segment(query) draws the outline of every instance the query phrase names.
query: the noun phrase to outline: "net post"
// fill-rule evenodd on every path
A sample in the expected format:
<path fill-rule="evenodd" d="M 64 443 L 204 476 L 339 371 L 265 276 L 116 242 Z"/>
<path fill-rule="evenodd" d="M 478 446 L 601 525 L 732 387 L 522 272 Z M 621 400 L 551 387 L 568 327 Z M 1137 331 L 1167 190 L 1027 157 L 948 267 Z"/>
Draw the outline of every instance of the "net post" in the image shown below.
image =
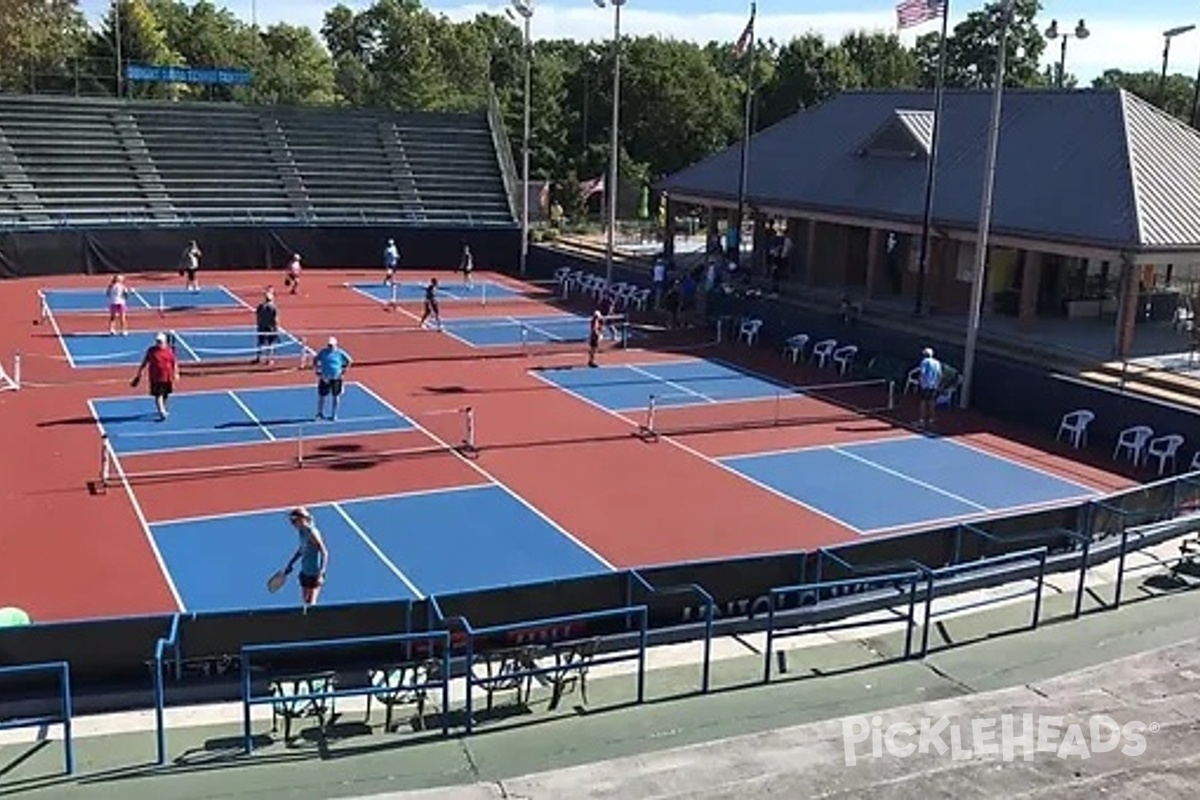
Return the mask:
<path fill-rule="evenodd" d="M 483 306 L 487 306 L 487 281 L 480 283 L 481 293 L 481 302 Z"/>
<path fill-rule="evenodd" d="M 165 312 L 166 307 L 165 304 L 165 292 L 160 291 L 159 295 L 159 299 L 158 310 L 160 314 Z"/>
<path fill-rule="evenodd" d="M 40 307 L 39 312 L 41 320 L 48 320 L 50 316 L 48 304 L 44 293 L 39 291 L 39 303 Z"/>
<path fill-rule="evenodd" d="M 299 369 L 304 370 L 307 365 L 307 360 L 308 348 L 304 339 L 299 339 L 298 342 L 300 346 L 299 359 Z"/>
<path fill-rule="evenodd" d="M 773 426 L 777 427 L 781 424 L 782 418 L 781 416 L 782 412 L 782 391 L 776 391 L 775 394 L 773 414 Z"/>
<path fill-rule="evenodd" d="M 388 309 L 394 311 L 398 305 L 398 286 L 394 281 L 389 284 L 389 298 Z"/>
<path fill-rule="evenodd" d="M 527 348 L 528 344 L 528 327 L 523 321 L 520 325 L 520 329 L 521 345 L 523 349 Z"/>
<path fill-rule="evenodd" d="M 895 401 L 895 380 L 889 380 L 887 385 L 888 397 L 888 410 L 894 410 L 896 406 Z"/>
<path fill-rule="evenodd" d="M 13 372 L 11 376 L 14 385 L 17 390 L 21 389 L 22 377 L 22 357 L 19 351 L 14 355 L 13 366 Z"/>
<path fill-rule="evenodd" d="M 304 425 L 302 424 L 297 426 L 296 445 L 296 464 L 297 468 L 303 468 L 304 464 Z"/>
<path fill-rule="evenodd" d="M 474 452 L 476 449 L 475 413 L 473 407 L 466 407 L 464 410 L 466 430 L 465 431 L 465 445 L 469 452 Z"/>
<path fill-rule="evenodd" d="M 720 344 L 723 342 L 724 322 L 725 321 L 723 317 L 717 317 L 716 322 L 716 344 Z"/>
<path fill-rule="evenodd" d="M 111 459 L 109 443 L 107 434 L 101 434 L 101 453 L 100 476 L 100 486 L 105 489 L 109 486 L 111 474 Z"/>
<path fill-rule="evenodd" d="M 647 434 L 653 436 L 655 435 L 655 422 L 657 401 L 655 395 L 650 395 L 648 403 L 646 421 L 645 426 Z"/>
<path fill-rule="evenodd" d="M 626 350 L 628 349 L 629 334 L 629 321 L 626 316 L 622 321 L 620 329 L 621 335 L 621 349 Z"/>

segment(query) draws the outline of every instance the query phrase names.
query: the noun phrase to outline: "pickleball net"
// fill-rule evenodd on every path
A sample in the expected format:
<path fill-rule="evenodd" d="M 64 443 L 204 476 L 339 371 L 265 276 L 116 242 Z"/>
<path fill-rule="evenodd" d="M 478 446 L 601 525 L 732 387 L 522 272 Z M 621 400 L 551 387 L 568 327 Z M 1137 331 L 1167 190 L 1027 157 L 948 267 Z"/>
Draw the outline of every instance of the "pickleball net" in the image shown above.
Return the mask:
<path fill-rule="evenodd" d="M 695 394 L 654 395 L 649 398 L 640 430 L 643 435 L 652 438 L 683 435 L 833 423 L 868 418 L 886 417 L 896 409 L 895 383 L 885 379 L 865 380 L 780 389 L 776 394 L 756 398 L 718 401 Z"/>
<path fill-rule="evenodd" d="M 254 475 L 305 469 L 364 470 L 388 462 L 446 454 L 474 457 L 477 452 L 475 410 L 469 406 L 408 416 L 344 417 L 339 420 L 261 420 L 257 423 L 240 421 L 206 428 L 146 429 L 101 435 L 98 487 L 105 489 L 124 483 L 131 485 L 181 482 L 226 476 Z M 247 435 L 248 431 L 258 434 L 257 439 Z"/>

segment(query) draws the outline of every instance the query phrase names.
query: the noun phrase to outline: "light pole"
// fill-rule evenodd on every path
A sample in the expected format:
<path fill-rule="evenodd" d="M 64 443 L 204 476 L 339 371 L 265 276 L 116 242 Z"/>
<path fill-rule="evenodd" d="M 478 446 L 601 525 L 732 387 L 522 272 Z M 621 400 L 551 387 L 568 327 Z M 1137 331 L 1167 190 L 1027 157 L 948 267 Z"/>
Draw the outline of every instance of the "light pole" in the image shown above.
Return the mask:
<path fill-rule="evenodd" d="M 1195 24 L 1179 26 L 1163 32 L 1164 45 L 1161 70 L 1158 91 L 1159 107 L 1162 108 L 1166 103 L 1166 82 L 1168 70 L 1170 49 L 1172 38 L 1188 33 L 1196 28 Z"/>
<path fill-rule="evenodd" d="M 618 192 L 619 129 L 621 45 L 620 16 L 625 0 L 594 0 L 595 4 L 601 8 L 611 5 L 614 11 L 614 26 L 613 43 L 614 53 L 612 113 L 610 141 L 610 166 L 609 175 L 605 188 L 607 203 L 606 266 L 606 286 L 611 286 L 613 281 L 613 263 Z"/>
<path fill-rule="evenodd" d="M 523 39 L 525 52 L 522 157 L 522 190 L 521 243 L 519 269 L 521 276 L 526 275 L 527 266 L 530 228 L 529 207 L 530 181 L 530 148 L 529 144 L 531 132 L 531 67 L 532 59 L 531 36 L 531 21 L 533 14 L 533 0 L 511 0 L 512 6 L 523 19 Z"/>
<path fill-rule="evenodd" d="M 1053 20 L 1045 32 L 1045 36 L 1048 40 L 1061 39 L 1060 57 L 1058 67 L 1056 84 L 1058 88 L 1063 88 L 1065 80 L 1065 67 L 1068 42 L 1071 38 L 1082 40 L 1090 37 L 1090 32 L 1083 19 L 1080 19 L 1073 33 L 1069 32 L 1060 32 L 1057 20 Z"/>
<path fill-rule="evenodd" d="M 123 0 L 114 0 L 113 7 L 114 37 L 114 45 L 116 65 L 116 72 L 115 76 L 116 84 L 116 96 L 119 98 L 123 96 L 123 71 L 122 67 L 123 55 L 121 21 L 121 12 L 120 5 Z"/>
<path fill-rule="evenodd" d="M 986 275 L 988 240 L 992 212 L 996 165 L 998 150 L 1007 54 L 1007 37 L 1013 14 L 1014 0 L 1004 0 L 1001 8 L 999 43 L 984 174 L 971 297 L 971 307 L 967 330 L 960 406 L 965 409 L 969 407 Z"/>

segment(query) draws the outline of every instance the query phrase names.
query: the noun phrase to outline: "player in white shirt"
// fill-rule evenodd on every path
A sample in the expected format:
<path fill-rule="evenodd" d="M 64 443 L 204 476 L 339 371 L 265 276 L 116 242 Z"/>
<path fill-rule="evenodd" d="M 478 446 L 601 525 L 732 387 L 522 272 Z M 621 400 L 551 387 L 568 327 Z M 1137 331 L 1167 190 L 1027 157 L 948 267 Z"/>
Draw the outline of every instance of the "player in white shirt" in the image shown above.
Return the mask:
<path fill-rule="evenodd" d="M 292 257 L 287 267 L 284 282 L 285 287 L 290 287 L 290 294 L 296 294 L 298 290 L 298 283 L 302 269 L 301 258 L 300 254 L 296 253 Z"/>
<path fill-rule="evenodd" d="M 113 276 L 106 291 L 110 317 L 109 322 L 109 335 L 116 335 L 119 324 L 121 335 L 128 335 L 127 320 L 127 310 L 128 290 L 123 275 L 118 274 Z"/>

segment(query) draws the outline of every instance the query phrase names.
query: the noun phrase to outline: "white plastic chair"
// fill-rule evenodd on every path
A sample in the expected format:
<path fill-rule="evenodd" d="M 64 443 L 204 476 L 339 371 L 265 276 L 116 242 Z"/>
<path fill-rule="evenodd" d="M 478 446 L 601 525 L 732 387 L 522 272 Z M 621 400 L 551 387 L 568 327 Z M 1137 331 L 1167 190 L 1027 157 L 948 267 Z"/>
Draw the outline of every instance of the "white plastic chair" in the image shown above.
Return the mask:
<path fill-rule="evenodd" d="M 908 371 L 903 391 L 904 394 L 908 394 L 909 392 L 918 390 L 920 385 L 920 375 L 921 371 L 920 367 L 916 367 Z"/>
<path fill-rule="evenodd" d="M 819 342 L 814 345 L 812 352 L 812 358 L 817 361 L 819 367 L 824 368 L 829 358 L 837 347 L 838 342 L 833 339 L 828 339 Z"/>
<path fill-rule="evenodd" d="M 742 321 L 739 331 L 739 341 L 745 341 L 747 345 L 753 345 L 757 340 L 763 323 L 762 319 L 748 318 Z"/>
<path fill-rule="evenodd" d="M 1086 409 L 1080 409 L 1068 413 L 1063 416 L 1055 440 L 1061 440 L 1066 436 L 1069 444 L 1076 449 L 1086 445 L 1087 441 L 1087 428 L 1095 418 L 1094 412 Z"/>
<path fill-rule="evenodd" d="M 651 294 L 651 290 L 646 288 L 642 288 L 633 290 L 630 296 L 630 305 L 638 311 L 645 311 Z"/>
<path fill-rule="evenodd" d="M 797 364 L 803 356 L 810 338 L 809 334 L 797 334 L 790 337 L 785 341 L 784 354 L 785 358 L 790 358 L 793 364 Z"/>
<path fill-rule="evenodd" d="M 841 375 L 845 375 L 850 368 L 858 351 L 858 347 L 853 345 L 847 345 L 837 349 L 830 355 L 833 362 L 837 367 Z"/>
<path fill-rule="evenodd" d="M 1167 463 L 1170 462 L 1173 471 L 1176 467 L 1176 454 L 1185 441 L 1184 436 L 1177 434 L 1172 434 L 1151 439 L 1146 446 L 1146 457 L 1148 462 L 1152 457 L 1159 463 L 1157 472 L 1160 477 L 1166 470 Z"/>
<path fill-rule="evenodd" d="M 1127 453 L 1132 464 L 1136 466 L 1144 461 L 1146 444 L 1154 435 L 1153 429 L 1148 426 L 1132 426 L 1120 432 L 1113 454 L 1113 459 L 1118 460 L 1123 452 Z"/>
<path fill-rule="evenodd" d="M 1189 469 L 1189 471 L 1200 471 L 1200 450 L 1197 450 L 1192 459 Z"/>

